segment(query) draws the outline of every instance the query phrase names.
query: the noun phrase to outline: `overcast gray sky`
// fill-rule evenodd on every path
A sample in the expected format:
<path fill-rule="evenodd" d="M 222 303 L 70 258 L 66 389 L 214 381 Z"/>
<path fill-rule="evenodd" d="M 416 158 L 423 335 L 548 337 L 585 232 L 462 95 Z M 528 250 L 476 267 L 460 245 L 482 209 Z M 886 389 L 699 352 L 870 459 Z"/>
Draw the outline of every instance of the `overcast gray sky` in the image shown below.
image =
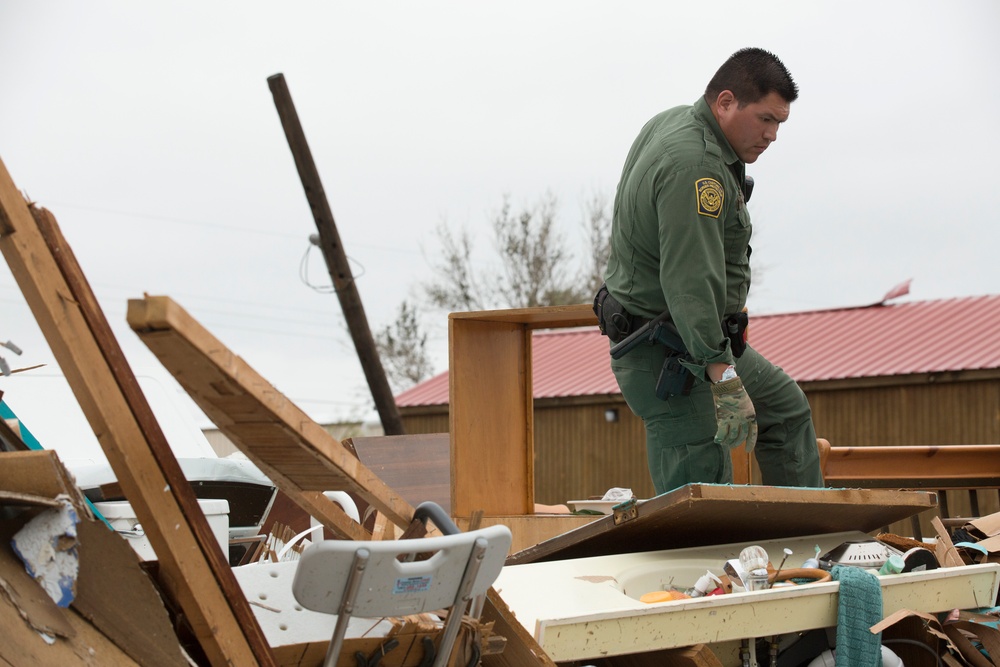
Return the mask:
<path fill-rule="evenodd" d="M 993 0 L 953 2 L 614 2 L 211 2 L 2 2 L 0 9 L 0 157 L 19 188 L 54 213 L 136 372 L 157 374 L 160 366 L 125 324 L 126 301 L 146 293 L 169 295 L 309 414 L 321 420 L 368 414 L 370 399 L 334 294 L 302 282 L 302 262 L 315 229 L 266 81 L 271 74 L 284 73 L 320 173 L 373 330 L 387 325 L 418 283 L 432 277 L 427 255 L 437 247 L 434 230 L 442 221 L 471 231 L 483 253 L 491 246 L 488 219 L 508 192 L 514 204 L 530 204 L 549 190 L 558 197 L 563 235 L 579 255 L 581 202 L 595 191 L 612 196 L 624 155 L 643 122 L 664 108 L 693 102 L 722 61 L 743 45 L 767 48 L 783 59 L 802 91 L 774 146 L 747 171 L 757 180 L 753 199 L 755 284 L 749 303 L 752 312 L 784 312 L 873 303 L 894 285 L 913 278 L 909 301 L 997 293 L 998 213 L 989 197 L 1000 151 L 999 4 Z M 0 268 L 0 341 L 11 339 L 25 351 L 20 358 L 0 350 L 12 365 L 49 364 L 46 369 L 0 379 L 6 402 L 15 406 L 58 367 L 4 262 Z M 446 314 L 438 313 L 429 321 L 437 371 L 446 369 Z M 305 273 L 314 286 L 330 285 L 321 256 L 314 248 Z"/>

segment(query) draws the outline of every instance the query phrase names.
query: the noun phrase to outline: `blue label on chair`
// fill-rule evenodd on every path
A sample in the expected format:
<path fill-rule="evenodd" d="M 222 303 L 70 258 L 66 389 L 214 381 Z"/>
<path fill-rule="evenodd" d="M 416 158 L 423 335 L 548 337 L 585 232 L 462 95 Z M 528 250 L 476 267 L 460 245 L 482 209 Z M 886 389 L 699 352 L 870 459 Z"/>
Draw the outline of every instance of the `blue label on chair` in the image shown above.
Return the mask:
<path fill-rule="evenodd" d="M 397 579 L 394 586 L 393 594 L 401 594 L 425 592 L 429 589 L 432 579 L 430 576 L 425 576 L 421 577 L 410 577 Z"/>

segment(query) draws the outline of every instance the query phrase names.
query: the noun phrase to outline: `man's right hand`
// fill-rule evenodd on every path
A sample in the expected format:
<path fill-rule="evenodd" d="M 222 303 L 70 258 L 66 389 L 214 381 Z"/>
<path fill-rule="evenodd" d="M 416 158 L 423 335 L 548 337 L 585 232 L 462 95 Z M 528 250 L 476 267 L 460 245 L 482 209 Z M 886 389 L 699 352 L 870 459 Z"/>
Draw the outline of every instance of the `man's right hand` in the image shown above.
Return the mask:
<path fill-rule="evenodd" d="M 754 406 L 739 377 L 710 385 L 714 398 L 718 428 L 715 438 L 715 442 L 731 448 L 737 447 L 746 440 L 746 452 L 751 452 L 756 444 L 758 430 Z"/>

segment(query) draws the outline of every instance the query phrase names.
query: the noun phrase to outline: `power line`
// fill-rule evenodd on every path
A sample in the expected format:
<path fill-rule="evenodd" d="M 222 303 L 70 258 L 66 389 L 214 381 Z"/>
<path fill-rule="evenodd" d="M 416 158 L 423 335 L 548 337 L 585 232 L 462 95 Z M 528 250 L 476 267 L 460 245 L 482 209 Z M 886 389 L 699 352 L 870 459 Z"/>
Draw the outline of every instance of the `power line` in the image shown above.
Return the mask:
<path fill-rule="evenodd" d="M 194 220 L 162 215 L 106 208 L 54 202 L 52 206 L 133 218 L 139 218 L 197 227 L 210 228 L 226 231 L 255 234 L 285 238 L 301 238 L 303 234 L 250 228 L 234 225 L 203 220 Z M 420 254 L 417 250 L 409 246 L 403 248 L 354 242 L 354 246 L 384 251 L 411 254 Z"/>

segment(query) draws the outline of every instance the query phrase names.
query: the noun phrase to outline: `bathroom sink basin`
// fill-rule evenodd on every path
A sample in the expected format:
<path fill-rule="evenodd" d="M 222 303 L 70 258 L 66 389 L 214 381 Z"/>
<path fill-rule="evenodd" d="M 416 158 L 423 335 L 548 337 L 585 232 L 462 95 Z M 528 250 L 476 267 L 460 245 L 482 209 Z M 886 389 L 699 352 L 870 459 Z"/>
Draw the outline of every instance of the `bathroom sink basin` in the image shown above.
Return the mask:
<path fill-rule="evenodd" d="M 833 627 L 837 621 L 839 582 L 833 581 L 648 604 L 638 600 L 643 594 L 672 588 L 686 591 L 707 571 L 721 577 L 726 560 L 737 558 L 745 546 L 762 545 L 776 568 L 786 548 L 792 550 L 783 567 L 800 568 L 806 559 L 830 551 L 845 542 L 870 539 L 867 534 L 851 531 L 795 538 L 521 564 L 505 567 L 493 586 L 516 617 L 552 659 L 559 662 L 722 642 Z M 932 613 L 956 608 L 967 609 L 991 605 L 1000 589 L 1000 564 L 987 564 L 881 576 L 884 616 L 903 608 Z"/>

